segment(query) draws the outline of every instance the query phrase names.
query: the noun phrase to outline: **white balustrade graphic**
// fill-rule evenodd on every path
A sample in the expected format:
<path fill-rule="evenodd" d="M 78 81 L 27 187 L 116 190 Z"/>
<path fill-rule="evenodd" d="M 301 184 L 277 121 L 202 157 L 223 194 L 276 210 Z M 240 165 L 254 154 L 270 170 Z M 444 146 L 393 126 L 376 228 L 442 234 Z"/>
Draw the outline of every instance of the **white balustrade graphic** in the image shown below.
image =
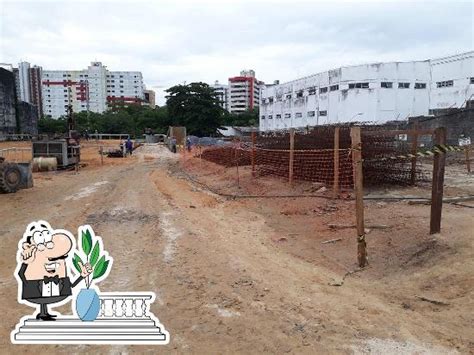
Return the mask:
<path fill-rule="evenodd" d="M 150 305 L 152 296 L 148 294 L 124 294 L 122 295 L 101 293 L 100 298 L 100 311 L 98 319 L 119 318 L 149 318 Z"/>
<path fill-rule="evenodd" d="M 99 294 L 100 304 L 100 312 L 98 318 L 94 321 L 82 321 L 74 316 L 60 316 L 54 321 L 46 321 L 36 320 L 34 316 L 23 317 L 12 334 L 11 339 L 13 343 L 77 344 L 167 344 L 169 340 L 169 334 L 149 309 L 155 298 L 155 294 L 151 292 L 105 292 Z"/>

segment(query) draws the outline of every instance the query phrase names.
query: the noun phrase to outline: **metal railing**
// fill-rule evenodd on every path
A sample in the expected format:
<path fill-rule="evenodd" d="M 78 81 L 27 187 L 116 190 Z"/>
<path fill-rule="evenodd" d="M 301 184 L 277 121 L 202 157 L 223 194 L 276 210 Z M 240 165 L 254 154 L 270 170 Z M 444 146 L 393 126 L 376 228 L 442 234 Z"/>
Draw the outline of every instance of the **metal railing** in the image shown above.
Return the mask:
<path fill-rule="evenodd" d="M 118 134 L 98 133 L 91 133 L 93 134 L 89 134 L 89 138 L 92 139 L 97 139 L 101 140 L 106 139 L 118 139 L 123 140 L 121 139 L 126 139 L 130 138 L 130 134 Z"/>
<path fill-rule="evenodd" d="M 1 135 L 0 133 L 0 141 L 29 141 L 37 137 L 37 135 L 27 134 L 7 134 Z"/>

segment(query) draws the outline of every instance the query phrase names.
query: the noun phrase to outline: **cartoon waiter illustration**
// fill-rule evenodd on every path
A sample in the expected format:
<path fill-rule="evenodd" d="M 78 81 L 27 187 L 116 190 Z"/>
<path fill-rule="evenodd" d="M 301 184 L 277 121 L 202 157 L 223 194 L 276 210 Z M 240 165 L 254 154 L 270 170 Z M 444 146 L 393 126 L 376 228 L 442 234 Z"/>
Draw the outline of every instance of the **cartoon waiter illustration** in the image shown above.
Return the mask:
<path fill-rule="evenodd" d="M 53 304 L 59 305 L 72 295 L 72 289 L 91 273 L 92 269 L 90 264 L 79 264 L 81 271 L 77 279 L 73 282 L 68 278 L 66 261 L 68 254 L 74 245 L 74 239 L 70 232 L 63 230 L 53 230 L 46 221 L 37 221 L 29 224 L 19 244 L 19 249 L 17 259 L 19 266 L 17 277 L 21 288 L 21 297 L 19 289 L 19 300 L 31 306 L 40 308 L 36 318 L 45 321 L 54 321 L 56 316 L 48 313 L 48 305 Z"/>

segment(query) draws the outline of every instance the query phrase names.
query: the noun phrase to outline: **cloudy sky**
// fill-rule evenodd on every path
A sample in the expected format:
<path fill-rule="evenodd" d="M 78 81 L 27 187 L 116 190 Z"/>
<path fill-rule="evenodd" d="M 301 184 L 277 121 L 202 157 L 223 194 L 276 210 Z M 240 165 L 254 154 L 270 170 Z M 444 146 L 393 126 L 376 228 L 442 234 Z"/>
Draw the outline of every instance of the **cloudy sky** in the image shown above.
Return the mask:
<path fill-rule="evenodd" d="M 227 77 L 238 75 L 241 69 L 255 69 L 258 79 L 268 82 L 278 79 L 283 82 L 343 65 L 382 61 L 403 61 L 443 56 L 473 49 L 473 2 L 447 1 L 391 1 L 268 1 L 151 1 L 120 1 L 87 1 L 44 1 L 0 0 L 0 63 L 15 63 L 25 60 L 48 69 L 84 69 L 93 60 L 102 61 L 111 70 L 136 70 L 142 72 L 147 86 L 157 91 L 159 105 L 164 103 L 163 89 L 183 81 L 227 82 Z"/>

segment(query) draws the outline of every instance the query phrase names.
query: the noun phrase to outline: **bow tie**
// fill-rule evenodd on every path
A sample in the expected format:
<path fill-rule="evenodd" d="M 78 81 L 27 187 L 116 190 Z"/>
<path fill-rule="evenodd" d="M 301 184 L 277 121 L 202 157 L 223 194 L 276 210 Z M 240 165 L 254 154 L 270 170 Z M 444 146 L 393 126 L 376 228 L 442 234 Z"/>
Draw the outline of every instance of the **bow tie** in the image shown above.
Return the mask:
<path fill-rule="evenodd" d="M 53 283 L 58 284 L 59 282 L 59 276 L 57 275 L 53 277 L 44 276 L 44 279 L 43 280 L 45 284 L 47 284 L 51 282 L 55 282 Z"/>

